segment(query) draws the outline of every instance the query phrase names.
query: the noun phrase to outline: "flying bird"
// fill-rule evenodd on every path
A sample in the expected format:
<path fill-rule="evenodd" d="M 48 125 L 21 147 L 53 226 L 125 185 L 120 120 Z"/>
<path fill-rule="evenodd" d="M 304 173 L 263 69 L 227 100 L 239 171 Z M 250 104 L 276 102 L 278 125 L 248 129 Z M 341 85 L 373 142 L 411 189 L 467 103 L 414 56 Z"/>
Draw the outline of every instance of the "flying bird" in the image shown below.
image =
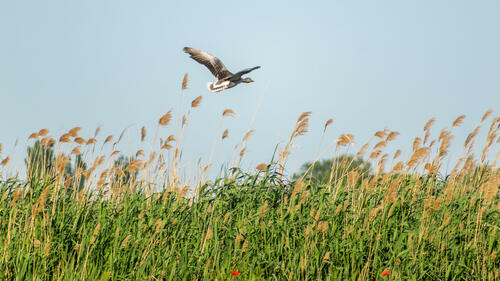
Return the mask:
<path fill-rule="evenodd" d="M 217 92 L 221 91 L 225 89 L 231 88 L 241 83 L 249 83 L 254 82 L 250 77 L 242 78 L 242 76 L 256 69 L 260 68 L 260 66 L 245 69 L 238 72 L 234 74 L 230 72 L 218 58 L 206 52 L 196 49 L 188 47 L 184 47 L 183 50 L 190 55 L 190 57 L 199 63 L 205 65 L 210 71 L 219 81 L 213 82 L 209 82 L 207 85 L 208 90 L 212 92 Z"/>

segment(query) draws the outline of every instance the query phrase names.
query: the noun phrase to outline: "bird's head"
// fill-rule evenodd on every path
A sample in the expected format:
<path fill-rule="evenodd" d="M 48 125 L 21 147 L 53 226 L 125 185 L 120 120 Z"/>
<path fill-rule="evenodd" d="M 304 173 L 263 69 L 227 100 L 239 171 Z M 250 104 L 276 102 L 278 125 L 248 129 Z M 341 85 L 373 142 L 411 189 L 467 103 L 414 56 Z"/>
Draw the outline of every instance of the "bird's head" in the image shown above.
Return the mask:
<path fill-rule="evenodd" d="M 250 83 L 255 81 L 248 77 L 243 79 L 242 78 L 242 82 L 246 83 Z"/>

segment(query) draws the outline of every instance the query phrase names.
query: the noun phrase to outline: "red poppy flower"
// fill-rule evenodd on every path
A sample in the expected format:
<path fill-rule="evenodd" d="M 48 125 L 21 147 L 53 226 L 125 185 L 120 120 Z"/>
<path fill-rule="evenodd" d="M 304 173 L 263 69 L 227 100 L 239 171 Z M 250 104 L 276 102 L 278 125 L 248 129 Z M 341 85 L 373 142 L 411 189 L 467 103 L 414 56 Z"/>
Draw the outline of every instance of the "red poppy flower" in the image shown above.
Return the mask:
<path fill-rule="evenodd" d="M 381 274 L 383 276 L 387 276 L 391 273 L 387 270 L 383 270 Z"/>
<path fill-rule="evenodd" d="M 239 276 L 240 273 L 238 271 L 234 270 L 232 272 L 233 277 L 234 276 Z"/>

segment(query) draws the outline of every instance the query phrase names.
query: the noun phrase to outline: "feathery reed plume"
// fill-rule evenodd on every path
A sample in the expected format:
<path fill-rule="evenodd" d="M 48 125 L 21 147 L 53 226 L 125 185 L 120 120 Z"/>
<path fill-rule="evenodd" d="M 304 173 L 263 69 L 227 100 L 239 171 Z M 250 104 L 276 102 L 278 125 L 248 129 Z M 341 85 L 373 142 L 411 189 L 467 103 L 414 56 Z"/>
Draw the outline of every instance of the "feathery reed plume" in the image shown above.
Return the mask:
<path fill-rule="evenodd" d="M 413 146 L 412 147 L 413 151 L 415 151 L 419 148 L 421 143 L 422 143 L 422 139 L 420 137 L 416 137 L 413 142 Z"/>
<path fill-rule="evenodd" d="M 71 141 L 70 136 L 68 133 L 66 133 L 60 136 L 62 137 L 59 138 L 59 142 L 64 143 L 69 143 Z"/>
<path fill-rule="evenodd" d="M 223 133 L 221 139 L 223 140 L 228 137 L 228 130 L 226 129 Z"/>
<path fill-rule="evenodd" d="M 10 158 L 8 157 L 7 157 L 1 161 L 0 164 L 0 165 L 4 166 L 7 165 L 8 161 L 9 163 Z"/>
<path fill-rule="evenodd" d="M 396 139 L 396 138 L 400 133 L 396 131 L 392 131 L 394 132 L 390 132 L 386 139 L 386 141 L 391 141 L 395 139 Z"/>
<path fill-rule="evenodd" d="M 387 133 L 385 130 L 383 131 L 377 131 L 374 135 L 374 136 L 382 139 L 386 137 Z"/>
<path fill-rule="evenodd" d="M 464 119 L 465 119 L 466 115 L 460 115 L 460 116 L 456 118 L 454 122 L 452 123 L 452 127 L 456 127 L 461 125 L 462 124 Z"/>
<path fill-rule="evenodd" d="M 105 140 L 103 144 L 105 144 L 112 141 L 114 137 L 112 136 L 114 135 L 109 135 Z"/>
<path fill-rule="evenodd" d="M 490 109 L 486 111 L 483 115 L 481 119 L 481 123 L 484 122 L 485 118 L 486 119 L 492 114 L 493 110 Z"/>
<path fill-rule="evenodd" d="M 75 127 L 71 129 L 68 132 L 68 134 L 72 137 L 76 137 L 81 129 L 81 127 Z"/>
<path fill-rule="evenodd" d="M 144 125 L 141 129 L 141 141 L 144 141 L 146 137 L 146 129 Z"/>
<path fill-rule="evenodd" d="M 47 146 L 49 146 L 49 147 L 56 143 L 56 140 L 51 137 L 49 137 L 47 142 Z"/>
<path fill-rule="evenodd" d="M 233 109 L 227 108 L 229 109 L 224 110 L 222 116 L 223 117 L 230 116 L 234 116 L 235 113 Z"/>
<path fill-rule="evenodd" d="M 327 128 L 332 122 L 333 124 L 333 119 L 328 119 L 325 124 L 324 126 L 324 130 L 325 132 Z"/>
<path fill-rule="evenodd" d="M 247 132 L 243 138 L 242 142 L 246 142 L 249 138 L 254 132 L 255 130 L 252 129 L 248 131 Z"/>
<path fill-rule="evenodd" d="M 428 131 L 432 126 L 435 122 L 436 120 L 435 118 L 431 118 L 425 125 L 424 127 L 424 131 Z"/>
<path fill-rule="evenodd" d="M 399 149 L 395 152 L 393 159 L 395 159 L 399 157 L 401 155 L 402 151 L 403 150 Z"/>
<path fill-rule="evenodd" d="M 76 147 L 72 150 L 70 154 L 81 154 L 80 147 L 81 146 L 78 146 Z"/>
<path fill-rule="evenodd" d="M 49 130 L 47 129 L 41 129 L 38 133 L 39 136 L 46 136 L 49 132 Z"/>
<path fill-rule="evenodd" d="M 262 171 L 266 171 L 267 169 L 267 165 L 266 163 L 262 163 L 256 166 L 256 168 L 257 170 Z"/>
<path fill-rule="evenodd" d="M 383 140 L 382 140 L 376 144 L 373 148 L 374 149 L 384 149 L 386 147 L 387 143 L 387 141 Z"/>
<path fill-rule="evenodd" d="M 91 138 L 87 140 L 86 144 L 88 145 L 93 144 L 97 142 L 97 139 L 95 138 Z"/>
<path fill-rule="evenodd" d="M 125 133 L 128 129 L 129 128 L 132 126 L 130 124 L 127 128 L 123 129 L 118 139 L 114 144 L 113 142 L 113 147 L 117 145 L 122 139 Z"/>
<path fill-rule="evenodd" d="M 413 154 L 407 164 L 408 168 L 410 168 L 414 166 L 416 164 L 423 158 L 429 154 L 430 150 L 428 147 L 420 147 L 422 148 L 418 148 Z"/>
<path fill-rule="evenodd" d="M 191 104 L 191 107 L 194 108 L 198 107 L 200 104 L 202 100 L 202 96 L 199 96 L 193 100 Z"/>
<path fill-rule="evenodd" d="M 98 126 L 95 131 L 94 134 L 94 138 L 96 138 L 99 133 L 101 129 L 101 125 L 98 125 Z"/>
<path fill-rule="evenodd" d="M 74 143 L 75 142 L 81 145 L 82 144 L 86 142 L 85 139 L 84 139 L 81 137 L 77 137 L 74 139 Z"/>
<path fill-rule="evenodd" d="M 143 150 L 141 150 L 143 149 L 139 150 L 136 152 L 136 156 L 137 158 L 141 156 L 144 156 L 145 154 Z"/>
<path fill-rule="evenodd" d="M 41 145 L 46 146 L 47 146 L 49 141 L 51 138 L 49 137 L 44 137 L 40 142 Z"/>
<path fill-rule="evenodd" d="M 354 139 L 354 135 L 350 134 L 344 134 L 340 135 L 337 142 L 337 146 L 345 146 L 345 145 L 353 143 Z"/>
<path fill-rule="evenodd" d="M 2 152 L 2 144 L 0 142 L 0 155 Z"/>
<path fill-rule="evenodd" d="M 33 139 L 37 139 L 39 137 L 38 132 L 35 132 L 31 134 L 30 135 L 28 138 L 28 140 Z"/>
<path fill-rule="evenodd" d="M 355 157 L 355 158 L 364 154 L 369 146 L 369 143 L 367 143 L 363 145 L 356 154 Z"/>
<path fill-rule="evenodd" d="M 158 123 L 162 126 L 167 126 L 171 120 L 172 118 L 172 109 L 171 109 L 159 119 Z"/>
<path fill-rule="evenodd" d="M 184 77 L 183 78 L 182 83 L 181 90 L 185 90 L 187 89 L 188 81 L 188 73 L 185 73 Z"/>
<path fill-rule="evenodd" d="M 312 112 L 310 111 L 306 112 L 303 112 L 298 118 L 296 122 L 297 123 L 299 123 L 310 116 Z"/>

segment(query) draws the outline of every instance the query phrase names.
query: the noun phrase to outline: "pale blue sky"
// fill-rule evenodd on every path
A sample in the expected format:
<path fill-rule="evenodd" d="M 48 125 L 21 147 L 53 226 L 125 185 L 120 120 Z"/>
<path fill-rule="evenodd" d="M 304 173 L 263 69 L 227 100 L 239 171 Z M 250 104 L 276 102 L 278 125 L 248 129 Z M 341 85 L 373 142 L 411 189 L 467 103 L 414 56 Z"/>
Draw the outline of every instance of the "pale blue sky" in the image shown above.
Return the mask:
<path fill-rule="evenodd" d="M 56 137 L 76 125 L 83 127 L 82 136 L 89 138 L 97 125 L 102 124 L 101 140 L 108 134 L 117 134 L 131 124 L 128 148 L 134 153 L 139 147 L 139 128 L 145 124 L 152 136 L 158 118 L 171 107 L 178 116 L 181 76 L 189 72 L 189 90 L 184 93 L 184 104 L 203 94 L 202 106 L 193 112 L 186 138 L 185 152 L 186 166 L 199 157 L 208 158 L 220 115 L 225 108 L 233 108 L 237 114 L 236 119 L 225 119 L 223 128 L 228 128 L 230 137 L 225 147 L 226 160 L 230 158 L 234 145 L 239 142 L 249 127 L 260 100 L 262 101 L 253 126 L 256 131 L 249 141 L 244 166 L 251 167 L 269 160 L 276 144 L 288 137 L 298 115 L 304 111 L 312 111 L 309 133 L 299 139 L 290 159 L 289 172 L 293 172 L 302 162 L 312 160 L 319 142 L 324 122 L 330 117 L 335 120 L 326 136 L 325 144 L 333 141 L 341 133 L 353 133 L 356 137 L 356 147 L 362 145 L 377 131 L 386 127 L 402 134 L 388 151 L 402 148 L 408 152 L 412 138 L 420 134 L 428 118 L 437 117 L 435 132 L 450 124 L 458 115 L 467 114 L 464 125 L 455 131 L 455 155 L 466 136 L 478 123 L 484 111 L 491 108 L 498 117 L 500 106 L 500 1 L 485 1 L 197 1 L 4 1 L 0 3 L 0 141 L 4 146 L 4 154 L 12 154 L 15 139 L 19 137 L 21 148 L 30 132 L 47 127 Z M 188 58 L 181 50 L 185 46 L 199 48 L 217 56 L 233 71 L 257 65 L 263 68 L 250 73 L 255 83 L 242 85 L 218 94 L 208 92 L 204 85 L 213 78 L 207 69 Z"/>

